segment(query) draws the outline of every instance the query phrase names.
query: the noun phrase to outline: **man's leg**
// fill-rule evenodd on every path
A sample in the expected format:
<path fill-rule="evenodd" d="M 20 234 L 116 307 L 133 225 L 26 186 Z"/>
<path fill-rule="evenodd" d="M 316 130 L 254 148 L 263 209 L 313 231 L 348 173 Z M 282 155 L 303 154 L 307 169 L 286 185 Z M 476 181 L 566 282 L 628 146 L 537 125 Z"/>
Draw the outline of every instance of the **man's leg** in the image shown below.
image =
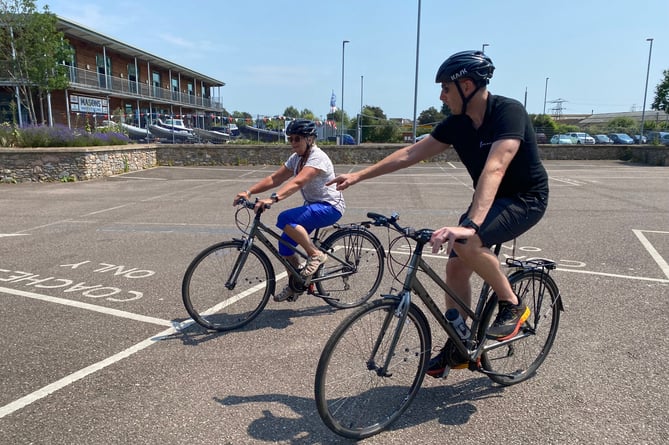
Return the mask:
<path fill-rule="evenodd" d="M 456 243 L 455 249 L 458 256 L 464 262 L 487 283 L 489 284 L 499 299 L 499 308 L 497 316 L 494 322 L 488 330 L 488 337 L 502 341 L 509 339 L 516 335 L 520 327 L 529 316 L 530 312 L 528 307 L 515 295 L 506 275 L 502 272 L 499 260 L 489 249 L 482 246 L 478 236 L 474 236 L 465 244 Z"/>

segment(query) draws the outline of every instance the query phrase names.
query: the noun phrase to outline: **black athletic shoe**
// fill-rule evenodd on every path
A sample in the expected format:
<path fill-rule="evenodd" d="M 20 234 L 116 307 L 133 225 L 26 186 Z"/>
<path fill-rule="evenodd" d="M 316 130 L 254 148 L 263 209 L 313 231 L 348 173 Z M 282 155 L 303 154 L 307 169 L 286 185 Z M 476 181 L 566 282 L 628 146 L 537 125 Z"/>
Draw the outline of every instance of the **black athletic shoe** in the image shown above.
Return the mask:
<path fill-rule="evenodd" d="M 431 359 L 428 364 L 428 368 L 426 374 L 439 379 L 443 374 L 447 366 L 451 369 L 464 369 L 468 367 L 468 359 L 461 354 L 452 341 L 448 339 L 445 345 L 441 350 L 440 353 Z"/>
<path fill-rule="evenodd" d="M 519 302 L 517 306 L 504 301 L 499 301 L 499 306 L 498 313 L 494 322 L 487 331 L 488 338 L 500 341 L 508 340 L 517 334 L 522 324 L 526 321 L 530 314 L 530 310 L 519 297 Z"/>

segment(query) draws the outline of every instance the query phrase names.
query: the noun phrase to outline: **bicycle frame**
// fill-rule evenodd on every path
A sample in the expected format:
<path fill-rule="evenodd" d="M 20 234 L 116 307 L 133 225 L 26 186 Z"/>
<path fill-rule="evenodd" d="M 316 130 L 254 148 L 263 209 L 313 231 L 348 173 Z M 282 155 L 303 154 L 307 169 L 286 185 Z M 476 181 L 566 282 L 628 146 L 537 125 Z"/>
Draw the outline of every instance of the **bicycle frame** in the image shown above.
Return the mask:
<path fill-rule="evenodd" d="M 261 242 L 274 257 L 285 267 L 289 274 L 298 279 L 300 283 L 306 287 L 311 283 L 315 283 L 332 279 L 338 277 L 350 275 L 348 271 L 336 273 L 331 273 L 324 277 L 320 277 L 315 275 L 305 280 L 297 269 L 281 255 L 270 239 L 270 237 L 287 247 L 306 260 L 306 254 L 301 251 L 296 247 L 287 242 L 276 232 L 266 225 L 260 219 L 262 211 L 257 210 L 247 233 L 247 237 L 243 239 L 244 245 L 236 262 L 229 278 L 226 283 L 227 289 L 233 289 L 235 285 L 240 272 L 244 265 L 251 247 L 256 239 Z M 350 265 L 333 253 L 329 251 L 329 258 L 349 269 Z M 317 228 L 311 238 L 318 249 L 322 251 L 319 238 L 321 230 Z"/>
<path fill-rule="evenodd" d="M 400 319 L 395 331 L 384 365 L 378 372 L 385 373 L 389 366 L 392 357 L 411 303 L 411 291 L 415 292 L 429 311 L 452 340 L 460 352 L 469 358 L 470 362 L 475 362 L 484 349 L 484 342 L 477 338 L 480 324 L 484 319 L 484 309 L 488 301 L 487 296 L 491 287 L 486 283 L 483 284 L 477 304 L 476 310 L 472 311 L 463 301 L 425 261 L 422 257 L 423 249 L 429 238 L 419 240 L 409 262 L 401 294 L 397 296 L 393 295 L 385 295 L 381 297 L 399 299 L 398 305 L 394 314 L 390 314 L 372 351 L 372 357 L 376 355 L 383 335 L 393 315 Z M 463 342 L 453 327 L 446 319 L 444 315 L 417 276 L 418 269 L 422 271 L 450 297 L 472 320 L 471 330 L 472 334 L 467 341 Z M 486 350 L 500 347 L 524 337 L 526 335 L 521 335 L 509 340 L 486 346 Z M 493 251 L 497 257 L 502 245 L 496 245 Z M 469 348 L 477 343 L 476 347 L 472 349 Z M 374 361 L 370 357 L 370 362 Z"/>

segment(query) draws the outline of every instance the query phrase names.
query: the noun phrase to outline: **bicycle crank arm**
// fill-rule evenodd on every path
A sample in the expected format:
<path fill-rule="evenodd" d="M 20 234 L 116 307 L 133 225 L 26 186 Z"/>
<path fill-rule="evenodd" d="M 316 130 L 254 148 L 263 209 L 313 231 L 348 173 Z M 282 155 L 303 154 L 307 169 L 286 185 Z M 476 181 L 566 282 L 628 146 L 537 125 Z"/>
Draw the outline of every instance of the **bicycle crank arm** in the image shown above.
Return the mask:
<path fill-rule="evenodd" d="M 492 371 L 485 370 L 479 367 L 478 371 L 484 374 L 513 379 L 520 377 L 520 374 L 516 373 L 506 374 L 508 373 L 500 373 Z"/>

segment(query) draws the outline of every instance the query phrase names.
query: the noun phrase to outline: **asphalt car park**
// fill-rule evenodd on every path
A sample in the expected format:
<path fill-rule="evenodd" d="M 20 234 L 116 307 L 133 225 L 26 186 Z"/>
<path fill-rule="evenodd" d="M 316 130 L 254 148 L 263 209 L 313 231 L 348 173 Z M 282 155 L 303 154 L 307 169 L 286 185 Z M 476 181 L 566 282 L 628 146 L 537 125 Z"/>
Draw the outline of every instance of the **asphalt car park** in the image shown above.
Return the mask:
<path fill-rule="evenodd" d="M 313 399 L 314 372 L 324 343 L 348 311 L 335 309 L 312 297 L 302 296 L 295 302 L 271 303 L 255 321 L 241 330 L 219 334 L 205 331 L 189 321 L 180 299 L 181 276 L 194 256 L 210 244 L 239 235 L 234 219 L 233 196 L 273 170 L 273 165 L 199 168 L 162 167 L 89 182 L 0 185 L 0 382 L 0 443 L 173 444 L 315 444 L 352 443 L 332 433 L 320 420 Z M 547 161 L 551 192 L 548 212 L 540 224 L 503 250 L 503 255 L 550 257 L 559 264 L 553 274 L 566 304 L 555 345 L 534 379 L 512 387 L 497 386 L 484 376 L 464 370 L 452 371 L 447 381 L 427 378 L 411 407 L 390 430 L 363 441 L 371 444 L 468 443 L 667 443 L 669 403 L 666 330 L 669 288 L 669 169 L 611 161 Z M 367 212 L 399 213 L 404 224 L 436 228 L 455 222 L 472 197 L 471 181 L 460 163 L 421 163 L 411 168 L 363 182 L 345 191 L 347 210 L 341 222 L 363 221 Z M 280 209 L 300 203 L 295 195 L 277 204 L 264 217 L 271 222 Z M 337 172 L 357 171 L 362 165 L 336 165 Z M 387 276 L 379 293 L 397 285 Z M 435 347 L 445 340 L 433 325 Z M 387 246 L 389 233 L 374 228 Z M 445 262 L 445 257 L 434 256 L 430 261 Z"/>

